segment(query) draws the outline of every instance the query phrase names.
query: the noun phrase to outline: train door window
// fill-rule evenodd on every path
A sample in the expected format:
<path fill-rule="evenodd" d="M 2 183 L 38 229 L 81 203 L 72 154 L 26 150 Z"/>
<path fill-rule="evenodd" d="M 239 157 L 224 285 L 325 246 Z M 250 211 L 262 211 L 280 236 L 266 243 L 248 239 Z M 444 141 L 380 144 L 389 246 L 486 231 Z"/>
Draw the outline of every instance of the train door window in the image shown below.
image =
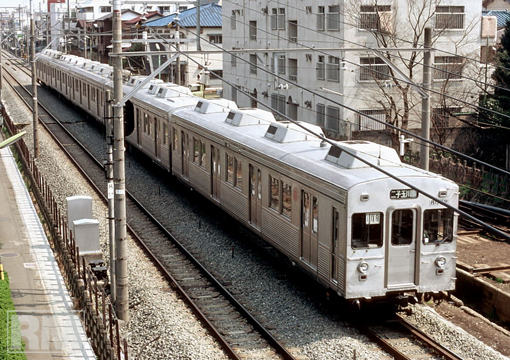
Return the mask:
<path fill-rule="evenodd" d="M 413 234 L 414 214 L 413 210 L 407 209 L 402 210 L 395 210 L 392 215 L 391 229 L 392 233 L 391 240 L 392 245 L 410 245 L 413 240 Z"/>
<path fill-rule="evenodd" d="M 236 157 L 234 162 L 235 164 L 235 187 L 239 188 L 240 190 L 242 187 L 242 178 L 243 180 L 242 173 L 242 162 L 238 159 Z"/>
<path fill-rule="evenodd" d="M 312 202 L 312 230 L 313 234 L 317 234 L 318 230 L 318 201 L 316 197 L 314 195 Z"/>
<path fill-rule="evenodd" d="M 229 154 L 225 154 L 226 156 L 226 161 L 227 169 L 225 177 L 226 175 L 226 181 L 231 184 L 233 185 L 234 183 L 234 159 L 233 157 L 228 155 Z"/>
<path fill-rule="evenodd" d="M 172 150 L 175 152 L 179 151 L 178 150 L 178 133 L 177 129 L 173 127 L 172 130 Z"/>
<path fill-rule="evenodd" d="M 331 255 L 331 277 L 334 281 L 338 281 L 338 264 L 336 256 L 338 249 L 337 250 L 338 245 L 339 235 L 339 210 L 333 207 L 332 220 L 332 232 Z"/>
<path fill-rule="evenodd" d="M 93 88 L 91 92 L 91 101 L 95 102 L 95 97 L 96 99 L 95 93 L 96 95 L 96 90 Z"/>
<path fill-rule="evenodd" d="M 82 86 L 83 93 L 82 91 L 83 96 L 86 96 L 87 92 L 87 86 L 85 86 L 84 82 L 83 84 L 83 88 Z"/>
<path fill-rule="evenodd" d="M 159 135 L 158 131 L 159 129 L 158 127 L 159 123 L 157 117 L 154 117 L 154 124 L 153 122 L 154 126 L 154 137 L 156 142 L 158 141 Z"/>
<path fill-rule="evenodd" d="M 292 206 L 292 186 L 282 180 L 282 214 L 290 219 L 291 218 Z"/>
<path fill-rule="evenodd" d="M 269 175 L 270 189 L 270 198 L 269 207 L 276 210 L 276 211 L 280 212 L 280 187 L 279 180 L 273 176 Z"/>
<path fill-rule="evenodd" d="M 450 209 L 433 209 L 424 211 L 424 225 L 423 244 L 439 244 L 444 242 L 449 243 L 453 241 L 453 234 L 454 212 Z"/>
<path fill-rule="evenodd" d="M 257 186 L 258 196 L 258 200 L 261 200 L 262 198 L 262 178 L 261 171 L 259 168 L 257 171 L 257 182 L 258 182 Z"/>
<path fill-rule="evenodd" d="M 352 235 L 351 245 L 353 249 L 368 248 L 377 248 L 382 246 L 383 242 L 383 214 L 379 212 L 375 212 L 373 213 L 361 213 L 353 214 L 352 218 L 352 222 L 351 237 Z"/>
<path fill-rule="evenodd" d="M 168 145 L 168 124 L 164 123 L 163 126 L 163 145 Z"/>

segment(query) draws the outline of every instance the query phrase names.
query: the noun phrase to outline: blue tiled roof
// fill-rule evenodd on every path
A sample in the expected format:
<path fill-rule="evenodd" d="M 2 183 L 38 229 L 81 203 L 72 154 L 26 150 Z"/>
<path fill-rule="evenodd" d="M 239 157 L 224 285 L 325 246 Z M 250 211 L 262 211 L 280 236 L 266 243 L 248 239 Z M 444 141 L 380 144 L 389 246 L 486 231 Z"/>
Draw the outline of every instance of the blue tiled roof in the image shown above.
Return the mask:
<path fill-rule="evenodd" d="M 481 12 L 483 16 L 495 16 L 497 19 L 497 26 L 498 28 L 505 27 L 507 22 L 510 20 L 510 12 L 506 10 L 485 10 Z"/>
<path fill-rule="evenodd" d="M 201 5 L 200 12 L 200 27 L 222 27 L 222 6 L 215 4 Z M 184 27 L 190 27 L 188 28 L 196 27 L 197 23 L 197 8 L 195 7 L 183 11 L 178 15 L 179 19 L 179 24 Z M 174 21 L 177 14 L 173 14 L 156 20 L 146 22 L 144 25 L 150 27 L 165 27 L 172 23 L 172 27 L 175 26 Z"/>

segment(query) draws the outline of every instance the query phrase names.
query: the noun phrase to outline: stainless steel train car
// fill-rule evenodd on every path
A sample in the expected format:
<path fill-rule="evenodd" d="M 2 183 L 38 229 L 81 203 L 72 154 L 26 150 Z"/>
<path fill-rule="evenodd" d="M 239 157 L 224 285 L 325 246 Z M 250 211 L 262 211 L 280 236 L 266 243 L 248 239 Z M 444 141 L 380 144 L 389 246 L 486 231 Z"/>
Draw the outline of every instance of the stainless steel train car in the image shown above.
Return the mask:
<path fill-rule="evenodd" d="M 458 203 L 458 185 L 440 176 L 402 163 L 393 149 L 365 141 L 323 142 L 321 129 L 311 124 L 301 124 L 314 132 L 318 137 L 293 123 L 276 121 L 271 113 L 260 109 L 240 109 L 229 100 L 206 100 L 194 97 L 181 87 L 156 81 L 134 95 L 126 105 L 126 117 L 134 129 L 127 142 L 231 215 L 270 243 L 322 284 L 345 298 L 354 300 L 385 299 L 414 300 L 417 295 L 433 295 L 439 292 L 453 290 L 455 286 L 457 216 L 455 212 L 379 171 L 371 165 L 376 165 L 417 188 L 455 207 Z M 109 73 L 106 65 L 92 64 L 84 65 L 79 61 L 48 50 L 38 61 L 38 81 L 52 88 L 101 121 L 105 90 L 111 89 L 111 79 L 93 68 Z M 142 78 L 134 77 L 124 85 L 126 94 Z"/>

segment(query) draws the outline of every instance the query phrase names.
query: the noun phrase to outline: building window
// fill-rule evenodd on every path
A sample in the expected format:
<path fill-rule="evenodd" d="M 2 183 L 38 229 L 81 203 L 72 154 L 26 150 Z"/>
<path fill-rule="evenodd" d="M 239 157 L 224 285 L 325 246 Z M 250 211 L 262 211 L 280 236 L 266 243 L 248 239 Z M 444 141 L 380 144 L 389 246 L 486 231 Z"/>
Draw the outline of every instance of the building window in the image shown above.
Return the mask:
<path fill-rule="evenodd" d="M 271 107 L 275 110 L 279 112 L 284 115 L 286 114 L 286 106 L 285 95 L 281 95 L 277 93 L 273 93 L 272 95 L 271 93 Z"/>
<path fill-rule="evenodd" d="M 339 116 L 340 112 L 338 107 L 328 106 L 327 105 L 326 112 L 326 122 L 325 126 L 326 130 L 337 132 L 339 131 L 339 120 L 340 122 Z"/>
<path fill-rule="evenodd" d="M 361 57 L 360 60 L 360 81 L 388 80 L 390 72 L 389 66 L 379 57 Z"/>
<path fill-rule="evenodd" d="M 293 42 L 296 43 L 298 38 L 298 28 L 297 21 L 293 20 L 295 21 L 289 21 L 289 27 L 288 31 L 289 35 L 289 42 Z"/>
<path fill-rule="evenodd" d="M 436 6 L 435 30 L 452 29 L 464 29 L 464 6 Z"/>
<path fill-rule="evenodd" d="M 456 56 L 435 56 L 434 59 L 434 80 L 443 80 L 462 79 L 462 72 L 464 64 L 462 57 Z"/>
<path fill-rule="evenodd" d="M 339 79 L 340 71 L 340 58 L 331 56 L 328 57 L 328 62 L 326 66 L 327 74 L 327 80 L 332 81 L 339 82 L 340 78 Z"/>
<path fill-rule="evenodd" d="M 390 32 L 391 28 L 391 5 L 360 5 L 359 29 L 379 31 L 385 31 Z"/>
<path fill-rule="evenodd" d="M 236 67 L 237 65 L 237 58 L 235 54 L 231 54 L 231 65 L 232 67 Z"/>
<path fill-rule="evenodd" d="M 359 111 L 363 114 L 358 114 L 358 123 L 359 131 L 385 130 L 386 126 L 383 124 L 388 120 L 386 119 L 387 115 L 386 110 L 382 109 L 367 109 Z M 383 123 L 378 122 L 372 119 L 372 117 L 383 122 Z M 362 115 L 364 114 L 368 115 L 369 116 Z"/>
<path fill-rule="evenodd" d="M 289 59 L 289 79 L 292 81 L 297 81 L 298 67 L 297 63 L 297 59 Z"/>
<path fill-rule="evenodd" d="M 257 21 L 250 21 L 249 24 L 249 32 L 250 40 L 257 40 Z"/>
<path fill-rule="evenodd" d="M 324 128 L 325 120 L 325 105 L 323 104 L 317 104 L 316 109 L 316 125 L 322 127 L 320 128 Z"/>
<path fill-rule="evenodd" d="M 256 75 L 257 73 L 257 55 L 255 54 L 251 54 L 250 53 L 249 58 L 250 74 L 252 74 Z"/>
<path fill-rule="evenodd" d="M 222 44 L 222 35 L 221 35 L 215 34 L 217 35 L 209 35 L 209 40 L 211 43 L 218 44 Z"/>
<path fill-rule="evenodd" d="M 236 11 L 234 10 L 232 10 L 231 19 L 230 18 L 231 22 L 231 29 L 236 29 Z"/>
<path fill-rule="evenodd" d="M 325 8 L 324 6 L 320 6 L 318 7 L 317 20 L 317 30 L 320 31 L 324 31 L 325 29 L 325 20 L 326 22 Z"/>
<path fill-rule="evenodd" d="M 329 6 L 328 8 L 327 21 L 327 30 L 336 31 L 340 29 L 340 7 L 339 5 L 335 5 L 333 6 Z"/>
<path fill-rule="evenodd" d="M 286 22 L 285 15 L 285 8 L 272 8 L 271 27 L 274 30 L 285 30 L 286 26 L 285 27 Z"/>
<path fill-rule="evenodd" d="M 112 12 L 112 7 L 110 6 L 101 6 L 100 8 L 100 12 L 104 13 L 108 13 Z"/>
<path fill-rule="evenodd" d="M 462 109 L 459 107 L 443 107 L 441 108 L 433 108 L 432 110 L 431 119 L 433 126 L 437 129 L 453 127 L 452 123 L 450 121 L 451 118 L 455 118 L 454 113 L 460 113 Z"/>
<path fill-rule="evenodd" d="M 285 54 L 279 53 L 278 55 L 277 53 L 277 58 L 278 74 L 285 75 L 286 73 L 286 59 Z"/>
<path fill-rule="evenodd" d="M 322 80 L 326 79 L 325 78 L 325 67 L 324 56 L 320 55 L 319 54 L 318 59 L 316 71 L 317 75 L 317 79 Z"/>

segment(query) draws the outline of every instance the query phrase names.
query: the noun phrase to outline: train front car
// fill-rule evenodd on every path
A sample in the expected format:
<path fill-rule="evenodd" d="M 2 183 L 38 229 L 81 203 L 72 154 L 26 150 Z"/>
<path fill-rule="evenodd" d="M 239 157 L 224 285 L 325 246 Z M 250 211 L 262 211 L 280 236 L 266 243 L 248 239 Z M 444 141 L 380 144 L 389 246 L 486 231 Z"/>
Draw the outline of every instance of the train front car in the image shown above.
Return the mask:
<path fill-rule="evenodd" d="M 376 144 L 361 142 L 362 143 L 344 145 L 346 150 L 356 154 L 381 167 L 389 173 L 421 190 L 417 191 L 353 158 L 344 153 L 344 161 L 348 167 L 355 170 L 358 177 L 365 179 L 349 189 L 347 202 L 348 214 L 346 230 L 346 279 L 345 298 L 360 300 L 383 297 L 387 300 L 399 301 L 404 305 L 422 295 L 436 297 L 440 292 L 454 290 L 456 273 L 456 246 L 457 214 L 440 203 L 426 196 L 422 192 L 426 193 L 456 208 L 458 204 L 458 185 L 438 175 L 402 164 L 394 150 Z M 338 159 L 342 161 L 341 153 Z"/>

